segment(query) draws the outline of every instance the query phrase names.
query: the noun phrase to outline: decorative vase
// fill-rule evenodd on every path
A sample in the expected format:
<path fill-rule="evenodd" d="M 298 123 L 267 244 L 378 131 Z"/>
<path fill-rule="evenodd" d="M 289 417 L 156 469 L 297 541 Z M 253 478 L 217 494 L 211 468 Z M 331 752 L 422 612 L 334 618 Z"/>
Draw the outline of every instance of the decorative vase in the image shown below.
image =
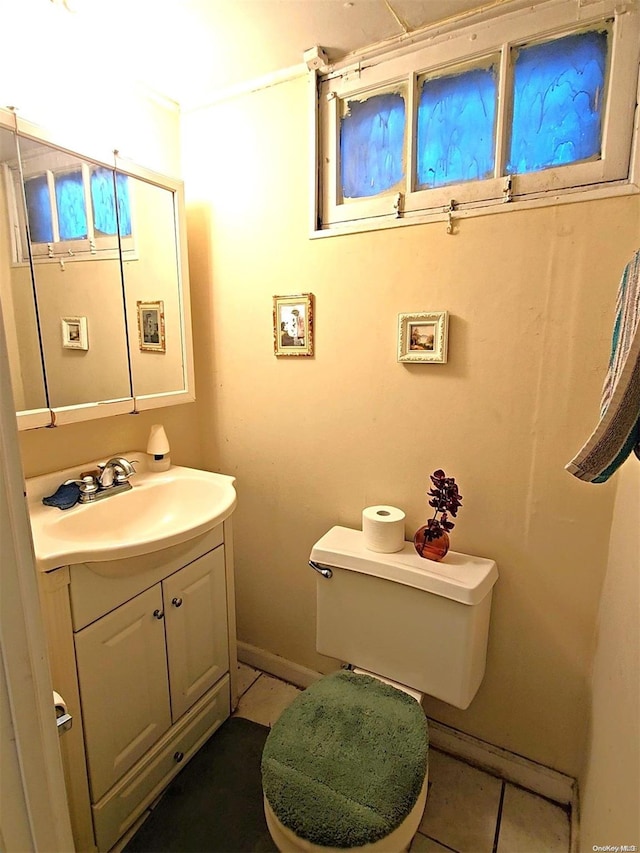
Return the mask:
<path fill-rule="evenodd" d="M 441 561 L 448 551 L 450 546 L 450 540 L 447 532 L 443 531 L 441 535 L 430 541 L 427 538 L 427 532 L 428 528 L 426 525 L 419 528 L 414 535 L 414 546 L 419 556 L 423 558 L 435 561 Z"/>

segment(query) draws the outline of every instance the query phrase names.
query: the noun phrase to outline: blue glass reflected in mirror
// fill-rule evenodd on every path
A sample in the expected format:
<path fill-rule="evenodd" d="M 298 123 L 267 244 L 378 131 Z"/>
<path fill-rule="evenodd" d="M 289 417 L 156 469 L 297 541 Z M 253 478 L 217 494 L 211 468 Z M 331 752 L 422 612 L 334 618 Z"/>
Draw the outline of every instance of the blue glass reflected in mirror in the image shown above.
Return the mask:
<path fill-rule="evenodd" d="M 489 177 L 493 175 L 495 154 L 496 76 L 496 69 L 494 65 L 488 68 L 476 68 L 452 75 L 423 79 L 419 86 L 417 129 L 416 176 L 418 189 L 423 189 Z"/>
<path fill-rule="evenodd" d="M 129 187 L 129 180 L 128 176 L 121 173 L 116 173 L 116 188 L 118 203 L 118 207 L 120 231 L 121 236 L 132 236 L 132 226 Z"/>
<path fill-rule="evenodd" d="M 344 198 L 356 198 L 371 197 L 392 189 L 404 178 L 405 121 L 405 98 L 399 91 L 373 95 L 363 100 L 349 100 L 340 124 L 340 148 L 342 193 Z"/>
<path fill-rule="evenodd" d="M 83 179 L 81 170 L 71 172 L 55 174 L 54 178 L 59 232 L 61 240 L 83 239 L 87 237 L 87 221 L 85 204 Z"/>
<path fill-rule="evenodd" d="M 48 243 L 53 242 L 53 224 L 48 181 L 46 175 L 39 175 L 24 181 L 24 185 L 30 236 L 32 243 Z"/>
<path fill-rule="evenodd" d="M 91 193 L 95 234 L 114 235 L 118 232 L 118 221 L 116 217 L 116 206 L 114 184 L 114 174 L 112 170 L 101 167 L 94 167 L 91 173 Z M 131 216 L 129 195 L 128 176 L 116 172 L 116 177 L 118 204 L 118 212 L 122 236 L 131 236 Z"/>
<path fill-rule="evenodd" d="M 522 173 L 599 157 L 601 150 L 601 140 L 605 74 L 607 62 L 608 36 L 606 31 L 592 31 L 575 34 L 515 51 L 514 72 L 514 102 L 511 143 L 507 171 L 513 173 Z"/>

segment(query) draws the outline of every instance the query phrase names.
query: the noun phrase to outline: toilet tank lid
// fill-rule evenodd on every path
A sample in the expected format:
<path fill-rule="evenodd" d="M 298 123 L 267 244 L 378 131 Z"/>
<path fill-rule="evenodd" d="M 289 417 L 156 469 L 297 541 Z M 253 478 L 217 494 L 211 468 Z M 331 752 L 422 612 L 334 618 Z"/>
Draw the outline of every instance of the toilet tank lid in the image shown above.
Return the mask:
<path fill-rule="evenodd" d="M 362 531 L 334 525 L 312 548 L 310 560 L 325 566 L 351 570 L 410 586 L 469 605 L 475 605 L 482 601 L 492 588 L 498 577 L 497 564 L 492 560 L 449 551 L 440 563 L 419 557 L 412 543 L 405 542 L 403 550 L 395 553 L 380 553 L 369 550 L 365 547 Z"/>

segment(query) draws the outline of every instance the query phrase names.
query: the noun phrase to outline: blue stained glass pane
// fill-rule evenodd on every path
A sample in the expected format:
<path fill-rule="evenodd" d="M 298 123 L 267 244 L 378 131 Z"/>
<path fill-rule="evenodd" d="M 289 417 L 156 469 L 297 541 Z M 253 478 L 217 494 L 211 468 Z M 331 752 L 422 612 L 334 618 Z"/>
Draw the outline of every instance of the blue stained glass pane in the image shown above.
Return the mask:
<path fill-rule="evenodd" d="M 79 169 L 78 171 L 55 175 L 55 188 L 60 238 L 62 240 L 82 239 L 87 237 L 87 222 L 82 174 Z"/>
<path fill-rule="evenodd" d="M 422 189 L 465 181 L 483 179 L 493 174 L 495 155 L 496 70 L 493 66 L 485 69 L 478 68 L 453 75 L 425 80 L 419 96 L 417 126 L 417 146 L 416 163 L 418 187 Z"/>
<path fill-rule="evenodd" d="M 24 181 L 27 210 L 31 241 L 35 243 L 48 243 L 53 242 L 53 228 L 49 189 L 46 175 L 41 175 Z"/>
<path fill-rule="evenodd" d="M 522 49 L 518 52 L 514 68 L 514 105 L 511 144 L 507 170 L 512 173 L 530 172 L 600 156 L 601 146 L 601 126 L 608 37 L 606 32 L 584 32 Z"/>
<path fill-rule="evenodd" d="M 102 167 L 92 169 L 90 182 L 94 224 L 95 232 L 105 235 L 114 235 L 117 231 L 117 227 L 115 211 L 113 177 L 113 171 Z"/>
<path fill-rule="evenodd" d="M 102 167 L 97 167 L 92 170 L 91 177 L 91 192 L 94 220 L 94 227 L 97 234 L 114 236 L 118 230 L 117 225 L 113 171 Z M 118 201 L 118 211 L 122 236 L 131 236 L 131 219 L 129 199 L 128 176 L 116 172 L 116 177 Z"/>
<path fill-rule="evenodd" d="M 372 96 L 363 101 L 348 101 L 346 115 L 341 119 L 340 138 L 341 174 L 343 198 L 371 197 L 393 188 L 404 176 L 405 100 L 400 93 L 386 93 Z"/>
<path fill-rule="evenodd" d="M 116 182 L 120 231 L 121 236 L 131 236 L 132 232 L 129 186 L 129 177 L 120 173 L 116 173 Z"/>

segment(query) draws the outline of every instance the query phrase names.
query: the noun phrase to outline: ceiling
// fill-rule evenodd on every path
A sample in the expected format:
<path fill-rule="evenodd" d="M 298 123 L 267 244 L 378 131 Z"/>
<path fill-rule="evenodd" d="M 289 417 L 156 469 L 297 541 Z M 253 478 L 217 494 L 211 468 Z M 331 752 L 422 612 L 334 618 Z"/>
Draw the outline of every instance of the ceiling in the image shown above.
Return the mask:
<path fill-rule="evenodd" d="M 325 48 L 330 62 L 336 62 L 353 52 L 453 17 L 464 16 L 471 9 L 501 5 L 505 0 L 411 0 L 50 0 L 56 14 L 92 34 L 95 49 L 95 32 L 100 32 L 100 42 L 112 42 L 118 61 L 126 65 L 128 75 L 185 106 L 201 104 L 223 93 L 275 72 L 302 66 L 304 51 L 316 45 Z"/>

